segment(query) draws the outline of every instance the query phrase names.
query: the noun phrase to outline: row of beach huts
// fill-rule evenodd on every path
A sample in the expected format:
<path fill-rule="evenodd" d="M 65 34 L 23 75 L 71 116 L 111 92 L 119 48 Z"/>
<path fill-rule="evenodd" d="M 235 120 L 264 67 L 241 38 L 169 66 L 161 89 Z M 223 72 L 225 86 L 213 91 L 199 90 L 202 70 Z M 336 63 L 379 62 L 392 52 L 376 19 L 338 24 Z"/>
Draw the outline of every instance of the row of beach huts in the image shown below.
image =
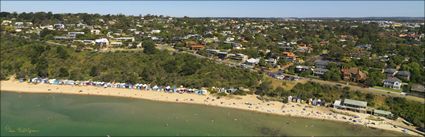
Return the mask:
<path fill-rule="evenodd" d="M 288 101 L 287 102 L 303 103 L 310 104 L 314 106 L 325 106 L 325 102 L 326 104 L 325 100 L 324 100 L 317 98 L 310 98 L 306 100 L 301 99 L 301 97 L 293 96 L 289 96 L 287 97 Z"/>
<path fill-rule="evenodd" d="M 108 88 L 121 88 L 132 89 L 141 90 L 160 91 L 172 93 L 193 93 L 201 95 L 205 95 L 209 92 L 205 89 L 187 88 L 186 88 L 182 86 L 178 87 L 174 86 L 161 86 L 157 85 L 151 86 L 151 84 L 143 84 L 139 83 L 135 84 L 125 83 L 107 82 L 95 81 L 83 81 L 65 80 L 53 79 L 36 77 L 28 80 L 29 83 L 39 84 L 39 83 L 43 84 L 60 85 L 65 85 L 92 86 Z M 20 82 L 24 82 L 26 80 L 22 79 L 19 79 Z"/>

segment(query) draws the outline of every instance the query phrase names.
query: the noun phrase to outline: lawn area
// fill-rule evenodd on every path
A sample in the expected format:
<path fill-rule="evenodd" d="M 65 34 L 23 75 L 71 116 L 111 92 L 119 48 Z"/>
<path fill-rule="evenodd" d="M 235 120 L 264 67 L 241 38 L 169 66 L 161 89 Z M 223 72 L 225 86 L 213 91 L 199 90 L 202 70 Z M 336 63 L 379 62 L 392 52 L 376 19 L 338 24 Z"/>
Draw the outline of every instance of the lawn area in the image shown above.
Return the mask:
<path fill-rule="evenodd" d="M 384 90 L 392 92 L 401 92 L 402 90 L 401 89 L 399 90 L 394 89 L 390 88 L 388 88 L 377 86 L 375 86 L 372 88 Z"/>
<path fill-rule="evenodd" d="M 297 83 L 301 83 L 303 84 L 307 82 L 305 79 L 303 79 L 295 81 L 280 80 L 272 78 L 265 76 L 268 78 L 265 78 L 271 80 L 273 88 L 282 87 L 287 90 L 291 90 Z"/>

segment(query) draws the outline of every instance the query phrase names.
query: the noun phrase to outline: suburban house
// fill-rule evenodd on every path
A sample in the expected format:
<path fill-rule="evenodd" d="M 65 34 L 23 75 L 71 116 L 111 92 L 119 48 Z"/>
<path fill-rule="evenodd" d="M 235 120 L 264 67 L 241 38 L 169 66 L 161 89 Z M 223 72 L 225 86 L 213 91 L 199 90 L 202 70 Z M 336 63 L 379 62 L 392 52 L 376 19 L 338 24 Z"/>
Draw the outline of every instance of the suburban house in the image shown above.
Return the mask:
<path fill-rule="evenodd" d="M 40 29 L 43 29 L 54 30 L 54 29 L 53 25 L 47 25 L 45 26 L 40 26 Z"/>
<path fill-rule="evenodd" d="M 383 86 L 388 88 L 399 89 L 401 88 L 402 81 L 399 79 L 395 77 L 390 77 L 388 78 L 383 81 L 384 85 Z"/>
<path fill-rule="evenodd" d="M 367 102 L 363 101 L 354 100 L 350 99 L 344 99 L 342 100 L 335 100 L 334 104 L 333 105 L 334 108 L 342 109 L 346 109 L 358 112 L 365 112 L 365 113 L 367 112 L 366 107 L 367 109 Z"/>
<path fill-rule="evenodd" d="M 285 51 L 290 51 L 294 49 L 295 48 L 289 45 L 282 45 L 280 46 L 279 47 L 279 48 Z M 289 43 L 288 42 L 288 44 L 289 44 Z"/>
<path fill-rule="evenodd" d="M 389 56 L 387 55 L 383 55 L 385 56 L 378 56 L 378 59 L 379 57 L 381 62 L 386 62 L 390 60 Z M 385 73 L 385 70 L 384 71 Z"/>
<path fill-rule="evenodd" d="M 302 72 L 309 70 L 311 68 L 308 66 L 297 65 L 295 68 L 295 72 L 299 72 L 297 73 Z"/>
<path fill-rule="evenodd" d="M 84 28 L 88 27 L 88 25 L 80 22 L 81 23 L 76 24 L 76 27 L 80 28 Z"/>
<path fill-rule="evenodd" d="M 218 58 L 222 59 L 226 59 L 228 55 L 228 53 L 226 52 L 218 52 L 217 54 Z"/>
<path fill-rule="evenodd" d="M 95 41 L 93 40 L 73 40 L 73 42 L 80 42 L 86 45 L 94 45 L 95 43 Z"/>
<path fill-rule="evenodd" d="M 283 71 L 279 71 L 275 72 L 268 72 L 268 75 L 272 77 L 280 80 L 284 80 L 285 78 L 284 73 L 283 75 Z"/>
<path fill-rule="evenodd" d="M 220 50 L 212 49 L 206 49 L 206 52 L 210 55 L 208 56 L 212 56 L 218 54 L 219 51 L 220 53 Z"/>
<path fill-rule="evenodd" d="M 1 24 L 1 25 L 6 26 L 10 25 L 11 23 L 12 25 L 12 21 L 10 20 L 3 20 Z"/>
<path fill-rule="evenodd" d="M 99 46 L 108 46 L 109 44 L 109 40 L 105 38 L 100 38 L 102 39 L 97 39 L 95 40 L 95 44 Z"/>
<path fill-rule="evenodd" d="M 205 46 L 200 44 L 194 44 L 190 46 L 190 49 L 193 50 L 198 51 L 205 48 Z"/>
<path fill-rule="evenodd" d="M 110 42 L 110 45 L 114 47 L 119 47 L 123 45 L 123 43 L 119 41 L 114 41 Z"/>
<path fill-rule="evenodd" d="M 76 38 L 77 35 L 83 35 L 86 33 L 82 32 L 68 32 L 68 36 L 74 38 Z"/>
<path fill-rule="evenodd" d="M 211 43 L 218 42 L 219 41 L 217 37 L 212 37 L 214 38 L 204 38 L 203 41 L 205 43 Z"/>
<path fill-rule="evenodd" d="M 316 60 L 314 63 L 316 68 L 319 68 L 326 69 L 328 64 L 329 64 L 330 61 L 326 60 Z"/>
<path fill-rule="evenodd" d="M 370 44 L 360 44 L 362 45 L 357 45 L 356 48 L 364 50 L 368 50 L 372 49 L 372 45 Z"/>
<path fill-rule="evenodd" d="M 297 52 L 304 53 L 310 53 L 312 49 L 312 48 L 308 46 L 305 44 L 299 44 L 297 48 Z"/>
<path fill-rule="evenodd" d="M 153 34 L 160 33 L 162 31 L 160 30 L 152 30 L 151 33 Z"/>
<path fill-rule="evenodd" d="M 242 61 L 240 62 L 245 62 L 248 58 L 248 56 L 240 53 L 236 53 L 238 54 L 229 54 L 229 58 L 235 60 Z"/>
<path fill-rule="evenodd" d="M 410 80 L 411 73 L 408 71 L 399 71 L 396 75 L 397 77 L 408 81 Z"/>
<path fill-rule="evenodd" d="M 344 80 L 348 81 L 352 81 L 357 82 L 366 80 L 367 76 L 367 75 L 358 68 L 356 67 L 352 67 L 354 68 L 342 68 L 341 71 L 342 75 Z"/>
<path fill-rule="evenodd" d="M 258 58 L 251 58 L 247 60 L 246 63 L 247 64 L 251 65 L 255 65 L 259 63 L 260 59 Z"/>
<path fill-rule="evenodd" d="M 26 27 L 30 27 L 34 25 L 33 24 L 32 22 L 25 22 Z"/>
<path fill-rule="evenodd" d="M 164 39 L 159 37 L 154 36 L 150 38 L 152 39 L 150 40 L 157 41 L 162 41 Z"/>
<path fill-rule="evenodd" d="M 15 28 L 20 29 L 26 28 L 25 27 L 24 22 L 15 22 L 15 26 L 14 24 Z"/>
<path fill-rule="evenodd" d="M 225 41 L 227 42 L 231 42 L 235 40 L 233 37 L 227 37 Z"/>
<path fill-rule="evenodd" d="M 233 42 L 231 44 L 234 50 L 235 49 L 244 49 L 242 44 Z"/>
<path fill-rule="evenodd" d="M 98 29 L 94 29 L 90 30 L 90 33 L 96 35 L 102 34 L 100 33 L 102 32 Z"/>
<path fill-rule="evenodd" d="M 63 24 L 55 24 L 52 26 L 56 29 L 64 29 L 65 27 L 65 25 Z"/>
<path fill-rule="evenodd" d="M 284 59 L 287 61 L 291 61 L 291 62 L 296 60 L 296 55 L 292 52 L 283 52 Z"/>
<path fill-rule="evenodd" d="M 114 40 L 119 41 L 127 41 L 134 42 L 135 40 L 135 38 L 133 37 L 117 37 L 119 38 L 114 38 Z"/>
<path fill-rule="evenodd" d="M 259 63 L 260 59 L 258 58 L 251 58 L 247 60 L 246 60 L 244 64 L 242 64 L 242 67 L 249 69 L 251 69 L 255 67 L 255 65 L 257 65 Z"/>
<path fill-rule="evenodd" d="M 280 58 L 274 59 L 276 58 L 269 58 L 265 60 L 267 64 L 269 64 L 274 67 L 275 66 L 277 65 L 277 60 Z"/>
<path fill-rule="evenodd" d="M 320 68 L 314 68 L 313 70 L 313 74 L 317 76 L 322 76 L 328 71 L 330 71 L 328 69 Z"/>
<path fill-rule="evenodd" d="M 395 76 L 398 71 L 396 69 L 390 68 L 386 68 L 388 69 L 384 69 L 384 73 L 388 76 L 386 77 L 391 77 Z"/>

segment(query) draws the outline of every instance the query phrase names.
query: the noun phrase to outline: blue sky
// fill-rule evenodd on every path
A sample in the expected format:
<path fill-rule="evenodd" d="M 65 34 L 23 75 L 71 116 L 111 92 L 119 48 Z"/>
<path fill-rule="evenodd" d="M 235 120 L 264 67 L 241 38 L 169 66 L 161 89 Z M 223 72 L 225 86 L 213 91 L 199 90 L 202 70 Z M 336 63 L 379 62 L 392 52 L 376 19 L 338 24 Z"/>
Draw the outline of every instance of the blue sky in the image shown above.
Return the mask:
<path fill-rule="evenodd" d="M 16 12 L 27 12 L 50 11 L 54 13 L 88 13 L 111 14 L 116 14 L 120 13 L 129 15 L 150 14 L 171 16 L 178 17 L 186 16 L 195 17 L 392 17 L 397 16 L 424 17 L 424 1 L 120 1 L 31 1 L 1 1 L 1 11 Z"/>

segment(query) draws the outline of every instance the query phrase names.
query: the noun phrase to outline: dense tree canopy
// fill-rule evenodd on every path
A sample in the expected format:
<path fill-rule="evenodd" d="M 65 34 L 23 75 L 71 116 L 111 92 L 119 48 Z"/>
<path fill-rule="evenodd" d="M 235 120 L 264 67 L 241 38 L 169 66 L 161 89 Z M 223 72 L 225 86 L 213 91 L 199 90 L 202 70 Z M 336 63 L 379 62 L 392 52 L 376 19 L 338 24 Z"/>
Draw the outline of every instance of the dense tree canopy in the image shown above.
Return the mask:
<path fill-rule="evenodd" d="M 259 75 L 242 69 L 229 69 L 229 67 L 221 64 L 217 64 L 212 61 L 205 59 L 200 59 L 188 54 L 179 54 L 171 55 L 171 53 L 166 51 L 157 51 L 154 47 L 145 53 L 141 52 L 109 52 L 105 53 L 84 51 L 77 52 L 72 48 L 47 46 L 43 43 L 39 42 L 34 42 L 28 43 L 18 39 L 2 37 L 1 50 L 2 51 L 1 58 L 1 78 L 5 78 L 13 74 L 18 74 L 19 77 L 37 77 L 35 76 L 58 78 L 80 80 L 94 80 L 124 82 L 134 83 L 138 82 L 167 85 L 182 85 L 192 87 L 245 87 L 252 88 L 256 87 L 260 77 Z M 145 42 L 144 46 L 150 45 Z"/>

